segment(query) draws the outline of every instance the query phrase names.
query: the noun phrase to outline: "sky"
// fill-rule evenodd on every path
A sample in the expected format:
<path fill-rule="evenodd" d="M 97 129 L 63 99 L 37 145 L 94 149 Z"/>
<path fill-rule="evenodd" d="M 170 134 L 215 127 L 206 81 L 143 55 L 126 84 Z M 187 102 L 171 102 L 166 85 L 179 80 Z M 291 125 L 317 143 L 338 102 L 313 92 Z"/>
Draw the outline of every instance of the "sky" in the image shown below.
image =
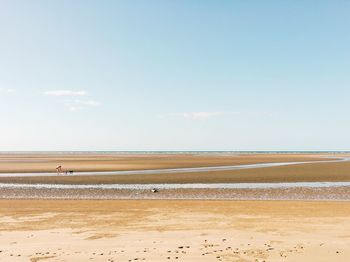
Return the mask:
<path fill-rule="evenodd" d="M 332 1 L 268 1 L 239 1 L 171 0 L 92 1 L 0 0 L 0 151 L 49 150 L 141 150 L 350 150 L 350 72 L 350 2 L 342 0 Z"/>

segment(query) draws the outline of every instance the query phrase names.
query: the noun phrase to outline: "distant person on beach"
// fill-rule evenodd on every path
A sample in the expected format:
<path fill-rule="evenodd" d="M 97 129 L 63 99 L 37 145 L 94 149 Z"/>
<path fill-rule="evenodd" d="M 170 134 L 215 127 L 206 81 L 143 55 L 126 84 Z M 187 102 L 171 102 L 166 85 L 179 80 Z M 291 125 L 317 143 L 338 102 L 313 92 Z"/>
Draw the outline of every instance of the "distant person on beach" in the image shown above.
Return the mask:
<path fill-rule="evenodd" d="M 61 167 L 60 165 L 56 167 L 57 173 L 59 175 L 63 172 L 62 169 L 62 165 Z"/>

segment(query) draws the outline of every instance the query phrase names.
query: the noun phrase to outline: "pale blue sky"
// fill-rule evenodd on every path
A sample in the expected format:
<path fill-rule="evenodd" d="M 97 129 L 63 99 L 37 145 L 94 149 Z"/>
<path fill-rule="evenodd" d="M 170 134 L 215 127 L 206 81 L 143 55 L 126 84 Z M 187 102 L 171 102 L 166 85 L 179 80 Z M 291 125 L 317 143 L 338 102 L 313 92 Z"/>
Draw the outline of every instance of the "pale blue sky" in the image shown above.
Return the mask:
<path fill-rule="evenodd" d="M 350 1 L 345 1 L 156 1 L 62 1 L 0 0 L 0 150 L 350 150 L 350 101 Z"/>

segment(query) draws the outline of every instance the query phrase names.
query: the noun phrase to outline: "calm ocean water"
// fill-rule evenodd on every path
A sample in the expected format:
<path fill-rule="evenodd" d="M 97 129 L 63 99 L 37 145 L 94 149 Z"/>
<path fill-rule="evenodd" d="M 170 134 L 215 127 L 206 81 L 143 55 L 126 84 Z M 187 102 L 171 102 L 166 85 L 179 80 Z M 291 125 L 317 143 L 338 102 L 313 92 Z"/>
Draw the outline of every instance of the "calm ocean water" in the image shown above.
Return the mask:
<path fill-rule="evenodd" d="M 105 155 L 112 154 L 141 154 L 139 155 L 146 154 L 228 154 L 232 155 L 243 154 L 345 154 L 350 153 L 350 151 L 0 151 L 0 155 L 3 154 L 107 154 Z"/>

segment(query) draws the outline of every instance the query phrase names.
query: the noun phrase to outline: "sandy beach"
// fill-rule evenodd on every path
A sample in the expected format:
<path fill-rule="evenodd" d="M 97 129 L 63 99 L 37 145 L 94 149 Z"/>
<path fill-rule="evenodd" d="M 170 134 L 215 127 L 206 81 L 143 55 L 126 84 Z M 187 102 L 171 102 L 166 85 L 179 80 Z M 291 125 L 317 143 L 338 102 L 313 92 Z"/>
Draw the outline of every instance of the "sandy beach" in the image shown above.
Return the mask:
<path fill-rule="evenodd" d="M 350 225 L 350 189 L 345 185 L 349 180 L 350 162 L 328 162 L 348 155 L 302 154 L 258 154 L 236 155 L 217 154 L 179 155 L 34 155 L 4 155 L 0 156 L 0 172 L 5 173 L 25 172 L 25 177 L 0 177 L 0 261 L 158 261 L 239 261 L 243 262 L 292 261 L 350 261 L 350 236 L 346 230 Z M 83 171 L 133 170 L 236 165 L 305 161 L 322 161 L 315 163 L 306 163 L 291 165 L 234 170 L 164 174 L 76 176 L 72 175 L 31 176 L 29 172 L 50 172 L 59 163 L 65 168 Z M 215 186 L 212 188 L 185 188 L 192 183 Z M 157 183 L 166 187 L 155 194 L 150 189 Z M 242 185 L 235 188 L 214 188 L 220 182 L 227 186 Z M 341 184 L 335 186 L 316 186 L 324 182 Z M 309 183 L 302 186 L 291 186 L 296 183 Z M 270 183 L 270 187 L 248 185 L 263 185 Z M 284 187 L 274 186 L 286 182 Z"/>
<path fill-rule="evenodd" d="M 350 205 L 346 202 L 291 202 L 269 201 L 143 201 L 41 201 L 33 200 L 11 201 L 0 200 L 0 227 L 1 231 L 0 244 L 0 261 L 157 261 L 313 261 L 350 261 L 350 236 L 346 230 L 350 225 Z"/>

